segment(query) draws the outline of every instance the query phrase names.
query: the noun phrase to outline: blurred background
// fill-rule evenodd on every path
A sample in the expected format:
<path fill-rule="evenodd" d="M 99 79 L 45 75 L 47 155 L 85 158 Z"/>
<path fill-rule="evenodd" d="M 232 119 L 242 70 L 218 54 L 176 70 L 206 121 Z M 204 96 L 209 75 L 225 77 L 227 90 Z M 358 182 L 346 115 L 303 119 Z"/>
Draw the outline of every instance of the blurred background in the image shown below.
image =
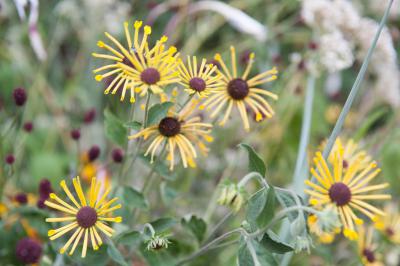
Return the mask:
<path fill-rule="evenodd" d="M 2 141 L 3 155 L 14 154 L 16 160 L 11 170 L 4 165 L 3 172 L 12 172 L 16 182 L 5 182 L 5 195 L 11 197 L 19 191 L 35 194 L 40 181 L 47 177 L 55 187 L 61 179 L 76 174 L 83 176 L 100 175 L 111 182 L 119 167 L 113 161 L 113 150 L 122 148 L 120 144 L 110 140 L 105 131 L 103 109 L 111 110 L 121 121 L 127 121 L 130 106 L 129 102 L 120 103 L 118 98 L 102 94 L 107 83 L 95 82 L 92 70 L 102 64 L 90 54 L 97 51 L 96 41 L 104 38 L 104 31 L 124 41 L 123 22 L 141 20 L 153 28 L 151 42 L 165 33 L 169 38 L 168 43 L 177 47 L 182 55 L 195 55 L 211 60 L 217 51 L 227 57 L 230 45 L 235 45 L 241 67 L 245 66 L 251 51 L 256 53 L 255 73 L 276 65 L 280 72 L 278 80 L 268 87 L 281 97 L 274 105 L 276 113 L 273 119 L 259 123 L 253 122 L 252 131 L 248 134 L 243 131 L 239 120 L 224 128 L 217 128 L 209 156 L 200 160 L 196 170 L 178 169 L 159 182 L 154 197 L 161 195 L 163 203 L 154 207 L 153 218 L 161 214 L 184 215 L 189 211 L 201 215 L 216 207 L 207 205 L 218 181 L 227 177 L 234 180 L 243 176 L 247 170 L 246 154 L 236 146 L 242 142 L 251 143 L 267 164 L 267 178 L 270 183 L 277 186 L 290 186 L 295 165 L 299 140 L 306 82 L 310 75 L 317 78 L 309 150 L 311 155 L 329 135 L 351 88 L 367 50 L 374 36 L 388 1 L 366 0 L 344 1 L 302 0 L 160 1 L 85 0 L 41 1 L 33 0 L 0 0 L 0 124 L 6 128 L 15 119 L 19 127 L 10 133 L 11 137 Z M 400 189 L 400 130 L 399 126 L 400 80 L 397 55 L 400 48 L 400 1 L 395 0 L 387 24 L 378 44 L 360 93 L 347 118 L 342 136 L 360 141 L 379 163 L 383 171 L 381 177 L 391 183 L 391 194 L 398 198 Z M 325 265 L 321 257 L 326 250 L 322 250 L 313 256 L 298 255 L 292 265 L 308 264 Z M 23 113 L 12 101 L 13 89 L 23 87 L 27 91 L 28 99 Z M 227 249 L 218 259 L 218 265 L 228 265 L 233 261 L 236 250 Z M 85 155 L 94 145 L 100 149 L 99 158 L 94 162 L 85 162 Z M 147 169 L 146 161 L 141 161 L 128 171 L 133 176 Z M 80 136 L 79 145 L 71 135 L 72 130 L 79 130 Z M 347 247 L 338 245 L 329 252 L 343 251 Z M 332 266 L 349 253 L 340 257 L 330 259 Z M 131 182 L 137 186 L 144 181 L 137 177 Z M 33 130 L 25 130 L 26 123 L 32 123 Z M 217 217 L 208 219 L 217 219 L 223 208 L 217 207 Z M 169 203 L 174 207 L 167 210 Z"/>

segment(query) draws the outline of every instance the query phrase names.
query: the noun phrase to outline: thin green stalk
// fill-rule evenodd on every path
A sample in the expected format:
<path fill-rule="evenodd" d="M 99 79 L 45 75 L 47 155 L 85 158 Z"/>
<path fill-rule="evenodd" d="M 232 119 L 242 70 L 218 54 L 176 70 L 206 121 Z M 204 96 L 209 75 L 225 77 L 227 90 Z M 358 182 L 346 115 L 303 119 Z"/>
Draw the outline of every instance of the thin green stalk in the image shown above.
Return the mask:
<path fill-rule="evenodd" d="M 248 233 L 242 228 L 237 228 L 230 231 L 216 238 L 202 247 L 197 251 L 188 257 L 184 259 L 177 263 L 177 265 L 182 265 L 207 252 L 212 246 L 233 235 L 239 233 L 247 238 L 254 238 L 259 236 L 264 233 L 268 230 L 277 222 L 286 216 L 291 212 L 301 210 L 316 214 L 319 214 L 319 212 L 312 208 L 305 206 L 293 206 L 282 210 L 276 214 L 274 218 L 270 221 L 268 225 L 263 228 L 258 230 L 253 233 Z"/>
<path fill-rule="evenodd" d="M 135 154 L 134 155 L 130 163 L 126 169 L 125 171 L 126 171 L 132 167 L 136 161 L 140 152 L 143 142 L 143 138 L 140 138 L 137 145 Z M 143 127 L 146 128 L 147 126 L 148 114 L 149 110 L 149 106 L 151 95 L 150 91 L 147 95 L 145 107 L 145 111 L 144 118 Z"/>
<path fill-rule="evenodd" d="M 183 110 L 186 106 L 192 99 L 194 97 L 195 93 L 191 94 L 181 106 L 178 112 L 178 113 Z"/>
<path fill-rule="evenodd" d="M 337 121 L 331 134 L 329 138 L 326 146 L 323 152 L 323 156 L 326 160 L 329 155 L 337 138 L 341 131 L 346 117 L 361 86 L 360 86 L 363 80 L 366 73 L 369 62 L 377 44 L 377 42 L 384 27 L 392 5 L 394 0 L 391 0 L 388 5 L 382 18 L 377 32 L 364 60 L 362 64 L 361 68 L 353 85 L 349 95 L 345 103 Z"/>
<path fill-rule="evenodd" d="M 122 182 L 126 173 L 128 166 L 127 168 L 127 159 L 125 159 L 122 164 L 119 170 L 118 179 L 118 183 L 121 185 Z M 129 122 L 134 120 L 135 111 L 136 109 L 136 105 L 132 104 L 131 107 L 129 118 L 128 117 Z M 129 142 L 126 142 L 124 149 L 124 153 L 126 157 L 127 157 L 129 145 Z M 130 164 L 128 164 L 129 168 L 130 166 Z"/>
<path fill-rule="evenodd" d="M 302 175 L 302 169 L 305 164 L 304 164 L 307 154 L 307 148 L 309 141 L 310 137 L 310 133 L 312 118 L 312 114 L 314 94 L 315 86 L 315 77 L 310 74 L 307 81 L 307 85 L 304 105 L 303 118 L 300 141 L 297 158 L 294 175 L 293 176 L 293 183 L 295 191 L 299 194 L 303 194 L 304 186 L 304 180 L 306 177 Z"/>
<path fill-rule="evenodd" d="M 361 83 L 365 76 L 366 71 L 373 52 L 376 48 L 377 42 L 384 27 L 393 2 L 393 0 L 391 0 L 388 5 L 382 18 L 377 32 L 364 60 L 361 67 L 356 79 L 354 83 L 347 99 L 331 134 L 329 138 L 326 146 L 323 152 L 323 158 L 327 159 L 331 151 L 336 140 L 342 129 L 344 122 L 349 111 L 360 88 Z M 282 266 L 287 266 L 290 262 L 291 258 L 293 254 L 291 253 L 286 254 L 280 264 Z"/>

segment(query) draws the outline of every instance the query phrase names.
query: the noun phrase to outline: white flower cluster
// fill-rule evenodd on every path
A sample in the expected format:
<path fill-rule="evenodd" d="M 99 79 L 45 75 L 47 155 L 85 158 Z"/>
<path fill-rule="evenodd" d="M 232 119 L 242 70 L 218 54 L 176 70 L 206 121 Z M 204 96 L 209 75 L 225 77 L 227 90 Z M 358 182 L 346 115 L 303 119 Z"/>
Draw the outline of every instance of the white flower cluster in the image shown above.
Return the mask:
<path fill-rule="evenodd" d="M 302 17 L 307 25 L 311 27 L 318 38 L 319 46 L 317 58 L 319 64 L 329 72 L 334 73 L 348 68 L 352 66 L 355 60 L 362 61 L 365 57 L 377 31 L 379 26 L 377 22 L 369 18 L 362 17 L 350 1 L 346 0 L 302 0 Z M 375 90 L 375 94 L 382 96 L 385 101 L 396 107 L 400 105 L 400 75 L 397 60 L 396 52 L 394 48 L 392 38 L 387 28 L 384 28 L 377 45 L 370 63 L 369 71 L 375 79 L 372 83 Z M 386 5 L 380 1 L 376 1 L 382 6 L 386 7 Z"/>
<path fill-rule="evenodd" d="M 370 10 L 377 14 L 382 15 L 383 15 L 384 12 L 386 7 L 389 2 L 389 0 L 383 0 L 379 1 L 373 0 L 369 0 L 368 5 Z M 394 0 L 394 2 L 389 14 L 390 18 L 395 19 L 399 19 L 400 15 L 400 0 Z"/>

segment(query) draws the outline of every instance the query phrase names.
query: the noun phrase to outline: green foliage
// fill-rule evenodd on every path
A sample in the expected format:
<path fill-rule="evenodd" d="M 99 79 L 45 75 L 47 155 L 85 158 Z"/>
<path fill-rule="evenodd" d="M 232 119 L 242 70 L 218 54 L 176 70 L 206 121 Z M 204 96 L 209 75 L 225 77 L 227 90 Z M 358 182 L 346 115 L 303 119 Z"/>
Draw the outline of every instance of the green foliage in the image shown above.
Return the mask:
<path fill-rule="evenodd" d="M 123 186 L 118 190 L 122 191 L 122 198 L 125 204 L 130 207 L 133 208 L 147 209 L 148 207 L 148 203 L 141 192 L 138 191 L 131 187 L 127 186 Z"/>
<path fill-rule="evenodd" d="M 249 172 L 257 172 L 261 174 L 264 177 L 266 173 L 266 167 L 264 162 L 261 158 L 250 145 L 242 143 L 239 146 L 243 148 L 248 152 L 249 168 Z"/>
<path fill-rule="evenodd" d="M 204 238 L 206 232 L 207 226 L 206 222 L 202 219 L 194 215 L 191 215 L 190 218 L 182 218 L 181 221 L 182 226 L 191 231 L 192 233 L 196 238 L 198 242 L 202 242 L 202 241 Z"/>
<path fill-rule="evenodd" d="M 107 253 L 111 259 L 119 265 L 126 266 L 128 266 L 128 264 L 125 260 L 123 256 L 120 252 L 111 241 L 110 241 L 107 246 Z"/>
<path fill-rule="evenodd" d="M 109 109 L 105 109 L 104 112 L 104 119 L 105 117 L 104 126 L 105 133 L 107 137 L 107 138 L 116 144 L 121 145 L 119 146 L 124 146 L 127 140 L 127 129 L 124 125 L 124 123 L 113 114 Z"/>
<path fill-rule="evenodd" d="M 246 215 L 246 219 L 249 223 L 251 225 L 252 229 L 265 227 L 270 221 L 273 218 L 275 210 L 275 191 L 272 186 L 267 189 L 261 189 L 250 198 L 248 204 Z"/>
<path fill-rule="evenodd" d="M 254 260 L 249 249 L 249 244 L 246 242 L 248 241 L 256 254 L 259 265 L 264 266 L 273 266 L 278 265 L 278 264 L 274 257 L 272 253 L 261 245 L 258 241 L 251 239 L 245 241 L 241 239 L 238 252 L 238 265 L 241 266 L 255 266 Z"/>
<path fill-rule="evenodd" d="M 137 121 L 132 121 L 127 123 L 126 123 L 123 125 L 127 128 L 129 128 L 135 130 L 140 130 L 142 126 L 142 123 L 141 123 Z"/>
<path fill-rule="evenodd" d="M 262 240 L 260 242 L 262 246 L 271 252 L 281 254 L 293 251 L 293 247 L 286 243 L 281 240 L 273 231 L 269 230 L 263 235 L 263 236 Z"/>
<path fill-rule="evenodd" d="M 158 122 L 167 115 L 167 114 L 169 110 L 174 104 L 171 102 L 163 102 L 165 103 L 156 104 L 152 106 L 149 110 L 148 114 L 147 125 L 150 126 Z"/>
<path fill-rule="evenodd" d="M 119 234 L 116 238 L 116 243 L 129 246 L 135 246 L 137 245 L 143 240 L 140 232 L 135 230 L 128 230 Z"/>

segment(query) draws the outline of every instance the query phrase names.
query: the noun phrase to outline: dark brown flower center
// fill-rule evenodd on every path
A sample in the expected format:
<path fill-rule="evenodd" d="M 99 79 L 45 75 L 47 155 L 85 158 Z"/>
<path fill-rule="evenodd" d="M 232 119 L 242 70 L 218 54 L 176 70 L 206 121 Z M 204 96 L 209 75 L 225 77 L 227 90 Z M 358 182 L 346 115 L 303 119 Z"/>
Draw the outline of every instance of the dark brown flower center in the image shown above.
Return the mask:
<path fill-rule="evenodd" d="M 392 236 L 396 233 L 394 231 L 391 227 L 387 227 L 385 230 L 386 234 L 391 237 Z"/>
<path fill-rule="evenodd" d="M 367 261 L 371 263 L 375 262 L 375 257 L 374 253 L 370 250 L 368 249 L 364 249 L 362 253 L 364 257 L 365 257 Z"/>
<path fill-rule="evenodd" d="M 335 202 L 337 206 L 341 206 L 345 205 L 349 203 L 351 199 L 351 192 L 349 188 L 346 184 L 339 182 L 338 183 L 334 183 L 329 190 L 329 196 L 333 203 L 334 202 Z"/>
<path fill-rule="evenodd" d="M 237 78 L 230 81 L 227 86 L 228 93 L 233 99 L 238 100 L 243 100 L 249 93 L 249 88 L 247 82 L 242 79 L 238 78 Z"/>
<path fill-rule="evenodd" d="M 157 83 L 160 79 L 160 74 L 158 70 L 154 68 L 147 68 L 142 72 L 140 76 L 142 81 L 147 84 L 152 85 Z"/>
<path fill-rule="evenodd" d="M 200 92 L 204 91 L 206 87 L 206 83 L 205 82 L 202 78 L 194 77 L 189 82 L 189 84 L 190 88 L 198 92 Z"/>
<path fill-rule="evenodd" d="M 180 123 L 176 118 L 170 117 L 164 117 L 160 122 L 158 127 L 160 134 L 167 137 L 171 137 L 176 135 L 180 133 L 181 128 L 181 124 Z"/>
<path fill-rule="evenodd" d="M 96 210 L 88 206 L 84 206 L 86 207 L 82 207 L 78 212 L 76 218 L 79 225 L 80 226 L 84 228 L 89 228 L 93 226 L 96 223 L 97 219 L 97 214 Z"/>

